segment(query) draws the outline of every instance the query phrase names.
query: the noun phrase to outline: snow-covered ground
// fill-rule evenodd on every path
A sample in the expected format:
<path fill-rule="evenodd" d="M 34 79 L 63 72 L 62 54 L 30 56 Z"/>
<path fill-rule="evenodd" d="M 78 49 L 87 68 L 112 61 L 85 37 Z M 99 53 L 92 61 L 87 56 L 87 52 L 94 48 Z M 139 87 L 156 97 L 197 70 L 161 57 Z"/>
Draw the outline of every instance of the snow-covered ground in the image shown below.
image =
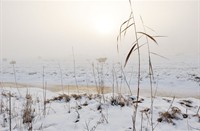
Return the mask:
<path fill-rule="evenodd" d="M 16 80 L 19 86 L 24 84 L 24 88 L 16 89 L 13 67 L 10 63 L 10 60 L 4 60 L 1 64 L 0 78 L 1 84 L 0 93 L 0 131 L 5 131 L 9 130 L 9 113 L 10 109 L 9 104 L 9 92 L 11 92 L 11 127 L 13 131 L 25 131 L 32 126 L 32 130 L 55 131 L 55 130 L 66 131 L 113 131 L 126 131 L 133 130 L 132 123 L 132 118 L 136 96 L 137 78 L 137 64 L 131 63 L 125 68 L 121 68 L 121 64 L 107 60 L 101 72 L 101 65 L 95 59 L 93 67 L 91 61 L 76 61 L 75 74 L 73 63 L 66 60 L 62 61 L 38 59 L 36 60 L 16 61 L 15 67 L 16 75 Z M 151 107 L 150 89 L 148 75 L 148 66 L 144 63 L 141 69 L 140 101 L 137 113 L 136 126 L 137 130 L 151 130 L 151 118 L 153 119 L 153 127 L 155 131 L 169 131 L 200 130 L 200 118 L 199 114 L 200 100 L 200 68 L 199 61 L 195 61 L 191 59 L 190 61 L 176 61 L 154 62 L 154 75 L 153 90 L 156 92 L 153 104 L 153 117 L 151 117 Z M 96 95 L 96 85 L 100 83 L 107 87 L 106 95 Z M 43 82 L 47 84 L 47 89 L 46 93 L 41 89 Z M 62 95 L 61 84 L 63 83 L 66 95 Z M 80 96 L 76 91 L 76 81 L 80 91 Z M 133 93 L 131 96 L 128 87 L 129 85 Z M 112 86 L 115 90 L 114 98 L 112 92 Z M 46 109 L 44 109 L 44 100 L 46 104 Z M 46 100 L 43 99 L 46 95 Z"/>
<path fill-rule="evenodd" d="M 76 85 L 75 77 L 76 75 L 77 84 L 80 86 L 96 86 L 95 80 L 98 84 L 100 67 L 99 63 L 95 60 L 87 60 L 83 59 L 79 60 L 76 60 L 75 75 L 74 70 L 73 59 L 58 60 L 44 59 L 32 59 L 30 60 L 16 60 L 15 68 L 16 72 L 16 78 L 18 83 L 41 86 L 43 82 L 43 66 L 44 68 L 44 80 L 47 84 L 47 88 L 53 87 L 50 85 L 61 85 L 61 78 L 64 85 Z M 177 58 L 179 60 L 163 60 L 156 62 L 153 61 L 154 77 L 155 78 L 154 85 L 154 89 L 157 89 L 158 95 L 174 96 L 187 97 L 193 97 L 200 98 L 200 64 L 197 58 L 183 57 L 183 59 Z M 104 85 L 108 87 L 112 87 L 114 82 L 115 89 L 120 91 L 120 89 L 128 91 L 128 84 L 132 90 L 136 90 L 137 84 L 137 64 L 130 62 L 126 68 L 121 68 L 121 64 L 111 61 L 109 58 L 104 65 L 103 70 L 103 79 Z M 9 58 L 6 62 L 5 60 L 1 63 L 0 80 L 2 82 L 13 82 L 15 81 L 13 72 L 13 68 L 10 62 Z M 148 67 L 146 63 L 142 63 L 141 76 L 141 90 L 143 90 L 144 94 L 149 94 L 149 89 Z M 94 67 L 93 69 L 92 63 L 94 63 Z"/>
<path fill-rule="evenodd" d="M 92 94 L 83 94 L 77 95 L 69 94 L 63 95 L 60 93 L 46 91 L 46 111 L 44 111 L 44 90 L 37 88 L 19 88 L 20 96 L 16 88 L 1 88 L 0 120 L 0 131 L 9 131 L 9 93 L 11 93 L 11 121 L 12 125 L 11 127 L 13 131 L 26 131 L 32 126 L 32 130 L 39 131 L 78 131 L 132 131 L 132 126 L 133 104 L 135 101 L 135 96 L 129 96 L 125 94 L 121 95 L 114 94 L 115 100 L 113 100 L 113 94 L 105 94 L 103 100 L 103 96 Z M 175 98 L 175 99 L 168 97 L 157 97 L 154 99 L 153 114 L 153 127 L 155 131 L 187 131 L 185 130 L 195 131 L 200 130 L 200 115 L 198 111 L 200 103 L 200 99 L 190 98 Z M 136 127 L 137 130 L 151 130 L 150 121 L 151 121 L 150 108 L 151 99 L 147 97 L 140 97 L 139 107 L 137 112 Z"/>

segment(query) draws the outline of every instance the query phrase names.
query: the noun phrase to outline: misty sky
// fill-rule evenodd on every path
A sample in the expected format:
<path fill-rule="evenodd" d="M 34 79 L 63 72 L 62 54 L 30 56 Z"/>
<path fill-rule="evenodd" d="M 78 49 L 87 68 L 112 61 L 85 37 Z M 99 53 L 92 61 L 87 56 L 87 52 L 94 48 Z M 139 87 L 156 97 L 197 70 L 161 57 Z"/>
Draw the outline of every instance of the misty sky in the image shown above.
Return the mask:
<path fill-rule="evenodd" d="M 51 57 L 55 58 L 72 56 L 72 46 L 77 57 L 78 55 L 86 58 L 91 56 L 96 57 L 108 57 L 113 56 L 117 53 L 116 48 L 116 38 L 119 32 L 120 25 L 129 17 L 130 11 L 128 0 L 126 1 L 88 1 L 90 0 L 74 1 L 64 0 L 60 1 L 44 0 L 40 1 L 32 0 L 23 1 L 17 0 L 1 0 L 1 58 L 24 58 L 41 56 L 42 57 Z M 199 0 L 175 1 L 160 0 L 150 1 L 144 1 L 137 0 L 133 5 L 138 26 L 138 30 L 143 31 L 140 27 L 140 15 L 141 15 L 146 25 L 154 29 L 158 35 L 163 35 L 168 37 L 157 39 L 160 46 L 152 45 L 152 50 L 165 56 L 168 57 L 179 55 L 188 55 L 192 57 L 200 55 L 199 30 L 200 30 L 199 21 Z M 120 46 L 122 54 L 126 54 L 131 44 L 134 40 L 132 35 L 133 31 L 129 31 L 126 37 L 122 41 Z M 149 34 L 155 35 L 156 34 L 148 29 Z M 128 46 L 123 46 L 125 44 Z"/>

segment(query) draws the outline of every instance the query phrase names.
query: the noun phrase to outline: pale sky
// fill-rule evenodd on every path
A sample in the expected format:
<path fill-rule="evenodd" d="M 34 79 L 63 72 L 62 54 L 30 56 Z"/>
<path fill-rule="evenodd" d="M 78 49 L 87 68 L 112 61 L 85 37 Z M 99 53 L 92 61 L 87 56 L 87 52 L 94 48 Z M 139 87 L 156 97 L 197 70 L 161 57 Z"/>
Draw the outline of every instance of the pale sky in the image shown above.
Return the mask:
<path fill-rule="evenodd" d="M 116 38 L 119 32 L 120 25 L 129 18 L 130 10 L 128 1 L 113 1 L 115 0 L 106 1 L 78 0 L 74 1 L 66 0 L 25 0 L 1 0 L 1 58 L 14 58 L 43 57 L 61 57 L 66 58 L 72 55 L 72 46 L 76 55 L 77 56 L 88 57 L 112 57 L 117 53 L 116 48 Z M 192 57 L 200 55 L 199 30 L 200 30 L 199 23 L 200 23 L 199 16 L 199 0 L 180 0 L 176 1 L 166 0 L 153 0 L 149 1 L 141 0 L 143 1 L 138 0 L 134 2 L 133 6 L 138 27 L 138 31 L 144 31 L 140 27 L 141 23 L 140 16 L 141 15 L 146 25 L 154 29 L 158 35 L 163 35 L 168 37 L 157 39 L 160 46 L 152 45 L 152 50 L 165 56 L 170 57 L 178 55 L 188 55 Z M 127 54 L 129 48 L 134 39 L 132 31 L 129 31 L 126 36 L 122 41 L 120 46 L 122 54 Z M 155 35 L 154 32 L 149 31 L 149 34 Z"/>

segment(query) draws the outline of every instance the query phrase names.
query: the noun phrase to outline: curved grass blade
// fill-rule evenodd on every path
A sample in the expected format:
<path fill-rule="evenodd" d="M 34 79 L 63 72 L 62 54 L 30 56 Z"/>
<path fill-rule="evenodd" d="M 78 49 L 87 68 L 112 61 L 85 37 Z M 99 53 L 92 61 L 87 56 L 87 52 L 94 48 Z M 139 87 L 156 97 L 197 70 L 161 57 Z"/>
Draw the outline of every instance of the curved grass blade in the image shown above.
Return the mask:
<path fill-rule="evenodd" d="M 154 37 L 168 37 L 166 36 L 151 36 Z"/>
<path fill-rule="evenodd" d="M 125 26 L 126 22 L 128 27 L 129 21 L 134 17 L 130 17 L 132 16 L 132 14 L 131 12 L 129 19 L 123 22 L 120 27 L 120 32 L 118 36 L 118 39 L 122 40 L 121 39 L 121 32 L 123 31 L 121 31 L 124 24 Z"/>
<path fill-rule="evenodd" d="M 146 36 L 152 40 L 157 44 L 159 44 L 157 42 L 153 37 L 146 33 L 142 32 L 136 32 L 142 34 Z"/>
<path fill-rule="evenodd" d="M 133 45 L 143 37 L 144 36 L 141 36 L 136 40 L 131 44 Z"/>
<path fill-rule="evenodd" d="M 143 25 L 144 24 L 143 20 L 140 14 L 140 18 Z"/>
<path fill-rule="evenodd" d="M 117 41 L 117 52 L 119 53 L 119 47 L 118 46 L 119 46 Z"/>
<path fill-rule="evenodd" d="M 133 25 L 135 24 L 133 23 L 132 23 L 128 26 L 123 30 L 122 30 L 120 34 L 124 32 Z"/>
<path fill-rule="evenodd" d="M 117 37 L 117 42 L 118 42 L 120 38 L 121 41 L 121 34 L 133 25 L 135 23 L 133 23 L 131 24 L 125 28 L 125 29 L 121 31 L 121 27 L 120 30 L 120 32 L 118 36 Z M 126 20 L 125 22 L 127 22 Z M 121 24 L 121 26 L 122 26 L 122 25 Z"/>
<path fill-rule="evenodd" d="M 156 53 L 152 52 L 149 52 L 152 54 L 160 57 L 165 59 L 169 60 L 169 59 Z"/>
<path fill-rule="evenodd" d="M 139 46 L 139 49 L 140 48 L 146 44 L 147 44 L 147 42 L 143 44 Z M 136 51 L 138 48 L 138 47 L 134 49 L 133 51 Z"/>
<path fill-rule="evenodd" d="M 119 47 L 118 43 L 120 39 L 121 41 L 121 35 L 124 30 L 122 31 L 121 32 L 123 25 L 125 25 L 127 22 L 127 25 L 125 29 L 127 29 L 130 21 L 133 17 L 132 16 L 132 12 L 131 12 L 128 20 L 125 21 L 121 24 L 120 28 L 120 32 L 118 36 L 117 37 L 117 51 L 119 54 Z M 126 32 L 125 30 L 124 35 L 125 37 Z"/>
<path fill-rule="evenodd" d="M 154 81 L 154 74 L 152 64 L 150 60 L 149 62 L 149 69 L 150 73 L 149 71 L 150 75 L 149 73 L 150 77 L 152 77 Z"/>
<path fill-rule="evenodd" d="M 119 53 L 119 49 L 118 44 L 117 42 L 117 53 Z"/>
<path fill-rule="evenodd" d="M 153 29 L 145 25 L 141 16 L 140 17 L 141 21 L 143 25 L 143 26 L 156 33 L 157 32 Z"/>
<path fill-rule="evenodd" d="M 135 48 L 137 44 L 134 44 L 128 54 L 125 61 L 124 67 L 125 67 L 128 61 L 133 50 Z"/>
<path fill-rule="evenodd" d="M 125 67 L 127 63 L 132 52 L 136 51 L 139 47 L 140 48 L 146 44 L 148 43 L 145 43 L 136 48 L 134 47 L 138 44 L 136 42 L 132 47 L 127 56 L 125 62 L 124 67 Z"/>
<path fill-rule="evenodd" d="M 131 0 L 129 0 L 129 4 L 132 11 L 132 4 Z"/>
<path fill-rule="evenodd" d="M 152 31 L 156 33 L 157 32 L 153 29 L 145 25 L 144 24 L 145 27 Z"/>
<path fill-rule="evenodd" d="M 132 16 L 132 12 L 131 12 L 128 20 L 127 23 L 126 28 L 128 26 L 130 21 L 133 17 Z M 126 34 L 126 30 L 124 33 L 124 37 Z"/>

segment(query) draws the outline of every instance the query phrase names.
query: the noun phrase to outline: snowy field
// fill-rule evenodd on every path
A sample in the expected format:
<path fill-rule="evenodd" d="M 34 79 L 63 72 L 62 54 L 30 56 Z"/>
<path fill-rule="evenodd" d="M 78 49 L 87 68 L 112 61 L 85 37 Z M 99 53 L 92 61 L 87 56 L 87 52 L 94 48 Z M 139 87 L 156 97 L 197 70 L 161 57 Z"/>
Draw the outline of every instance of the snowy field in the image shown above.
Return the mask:
<path fill-rule="evenodd" d="M 76 81 L 78 86 L 94 86 L 98 85 L 99 75 L 101 67 L 96 60 L 86 60 L 84 59 L 80 60 L 76 60 L 75 74 L 74 71 L 74 67 L 72 58 L 64 60 L 43 59 L 25 60 L 27 61 L 20 60 L 16 60 L 15 68 L 16 72 L 16 82 L 23 84 L 27 84 L 30 86 L 34 86 L 41 87 L 43 84 L 43 79 L 47 84 L 47 88 L 53 88 L 57 87 L 62 84 L 65 86 L 70 85 L 76 85 Z M 180 57 L 183 59 L 177 58 L 179 60 L 163 60 L 163 59 L 159 62 L 153 61 L 154 77 L 154 83 L 153 88 L 157 91 L 157 95 L 173 96 L 182 97 L 191 97 L 200 98 L 200 65 L 197 57 L 192 59 L 189 57 L 184 58 Z M 113 84 L 117 92 L 122 90 L 126 93 L 128 93 L 128 87 L 130 87 L 134 94 L 137 86 L 137 64 L 133 63 L 129 63 L 126 68 L 121 68 L 121 64 L 108 59 L 103 66 L 103 75 L 102 79 L 105 87 L 113 87 Z M 10 63 L 11 59 L 6 61 L 3 61 L 1 65 L 0 78 L 2 82 L 14 83 L 15 81 L 14 73 L 12 65 Z M 149 95 L 149 85 L 148 68 L 145 62 L 142 67 L 141 74 L 141 90 L 144 95 Z M 44 79 L 43 76 L 43 66 L 44 68 Z"/>
<path fill-rule="evenodd" d="M 153 109 L 151 110 L 150 88 L 149 83 L 147 66 L 144 64 L 141 71 L 141 89 L 139 101 L 136 101 L 136 89 L 137 73 L 137 64 L 131 63 L 125 68 L 121 68 L 121 64 L 108 61 L 103 64 L 103 69 L 99 62 L 94 60 L 93 67 L 91 61 L 79 61 L 76 63 L 75 74 L 73 62 L 66 61 L 46 60 L 39 59 L 27 61 L 16 61 L 15 68 L 11 65 L 9 60 L 4 60 L 1 65 L 1 70 L 0 74 L 1 78 L 0 111 L 0 131 L 9 131 L 11 121 L 11 129 L 14 131 L 25 131 L 30 130 L 53 131 L 57 130 L 64 131 L 125 131 L 129 131 L 133 130 L 132 121 L 132 117 L 135 103 L 138 102 L 138 106 L 136 122 L 136 129 L 146 131 L 154 129 L 156 131 L 200 131 L 200 85 L 199 62 L 191 60 L 186 62 L 182 61 L 165 61 L 165 63 L 154 62 L 154 76 L 153 89 L 155 97 L 153 103 Z M 105 87 L 105 94 L 97 95 L 96 86 L 98 86 L 100 79 Z M 42 89 L 44 83 L 46 83 L 47 91 Z M 128 87 L 131 88 L 132 95 L 131 96 Z M 115 94 L 111 93 L 114 86 Z M 17 84 L 18 88 L 16 88 L 15 79 L 15 75 Z M 151 125 L 151 119 L 152 117 L 153 127 Z M 76 91 L 78 85 L 79 93 Z M 153 116 L 150 115 L 153 110 Z M 64 95 L 62 88 L 63 83 Z M 14 74 L 14 70 L 17 72 Z"/>
<path fill-rule="evenodd" d="M 1 88 L 0 131 L 9 131 L 9 109 L 11 108 L 11 127 L 13 131 L 25 131 L 29 130 L 40 131 L 57 131 L 55 130 L 65 131 L 132 131 L 132 125 L 133 103 L 136 102 L 134 96 L 129 96 L 125 94 L 121 95 L 115 94 L 105 94 L 104 97 L 100 95 L 90 94 L 83 94 L 77 95 L 69 93 L 64 95 L 61 93 L 46 91 L 46 93 L 41 89 L 35 88 L 19 88 L 20 96 L 16 88 Z M 159 97 L 155 97 L 153 109 L 153 127 L 155 131 L 196 131 L 200 130 L 199 99 L 191 98 L 179 98 Z M 150 98 L 146 97 L 140 97 L 139 101 L 139 105 L 137 113 L 136 125 L 136 129 L 146 131 L 151 130 L 150 121 Z M 11 99 L 9 100 L 9 93 L 11 93 Z M 11 100 L 11 107 L 8 105 Z M 46 100 L 44 96 L 46 94 Z"/>

